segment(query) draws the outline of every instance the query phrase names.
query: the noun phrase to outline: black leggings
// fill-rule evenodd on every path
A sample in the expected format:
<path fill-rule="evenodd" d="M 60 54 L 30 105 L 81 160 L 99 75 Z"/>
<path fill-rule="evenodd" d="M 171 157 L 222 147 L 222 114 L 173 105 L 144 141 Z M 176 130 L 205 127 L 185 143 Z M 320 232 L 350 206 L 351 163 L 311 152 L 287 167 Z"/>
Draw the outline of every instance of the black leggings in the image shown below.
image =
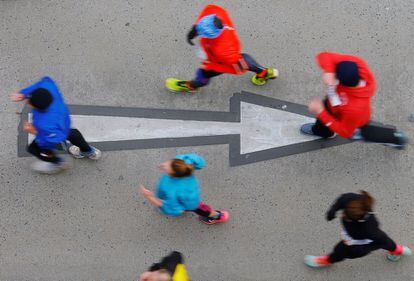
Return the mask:
<path fill-rule="evenodd" d="M 39 159 L 43 161 L 55 163 L 58 163 L 61 159 L 58 157 L 53 149 L 43 149 L 39 147 L 37 143 L 34 141 L 28 146 L 27 151 Z M 81 133 L 76 129 L 71 129 L 67 138 L 67 139 L 70 143 L 79 147 L 81 151 L 86 153 L 91 151 L 91 149 L 89 145 L 85 140 Z"/>
<path fill-rule="evenodd" d="M 400 144 L 400 139 L 394 135 L 398 131 L 394 128 L 387 128 L 380 125 L 374 125 L 370 123 L 360 128 L 362 137 L 364 141 L 377 143 L 396 144 Z M 330 130 L 330 128 L 324 125 L 320 120 L 317 120 L 312 128 L 313 133 L 324 138 L 328 138 L 334 135 L 334 132 Z"/>
<path fill-rule="evenodd" d="M 199 68 L 196 73 L 196 77 L 192 80 L 190 82 L 191 87 L 196 88 L 202 87 L 208 84 L 211 78 L 221 75 L 222 73 L 213 71 L 209 71 Z M 242 56 L 248 67 L 249 72 L 250 71 L 259 74 L 261 73 L 266 69 L 263 67 L 252 58 L 249 54 L 243 53 Z"/>
<path fill-rule="evenodd" d="M 370 142 L 381 143 L 399 144 L 400 140 L 395 136 L 396 130 L 395 128 L 391 128 L 385 127 L 381 125 L 376 125 L 370 122 L 366 125 L 360 128 L 362 137 L 364 141 Z M 324 125 L 321 121 L 317 119 L 312 129 L 313 133 L 324 138 L 328 138 L 334 135 L 334 132 L 328 127 Z M 329 109 L 327 104 L 327 100 L 324 101 L 325 107 L 330 114 Z"/>
<path fill-rule="evenodd" d="M 396 249 L 397 245 L 392 239 L 387 236 L 385 242 L 381 244 L 375 244 L 375 242 L 365 245 L 356 245 L 348 246 L 342 241 L 338 243 L 335 247 L 333 251 L 329 256 L 329 262 L 334 263 L 339 262 L 345 259 L 353 259 L 362 257 L 367 255 L 371 252 L 375 250 L 382 249 L 387 250 L 392 252 Z"/>
<path fill-rule="evenodd" d="M 314 134 L 323 138 L 328 138 L 333 136 L 334 134 L 334 132 L 330 130 L 330 128 L 326 126 L 318 119 L 317 119 L 314 125 L 313 124 L 312 130 Z"/>
<path fill-rule="evenodd" d="M 190 211 L 195 213 L 201 217 L 209 218 L 212 211 L 212 208 L 208 205 L 201 202 L 200 202 L 197 208 L 197 209 Z"/>

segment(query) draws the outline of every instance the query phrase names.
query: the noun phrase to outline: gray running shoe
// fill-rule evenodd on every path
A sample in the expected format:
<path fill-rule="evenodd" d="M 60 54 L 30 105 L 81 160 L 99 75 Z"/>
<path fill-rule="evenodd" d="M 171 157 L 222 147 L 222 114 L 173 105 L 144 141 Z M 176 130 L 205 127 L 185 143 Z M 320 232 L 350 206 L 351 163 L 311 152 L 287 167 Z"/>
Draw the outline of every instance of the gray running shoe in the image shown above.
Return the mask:
<path fill-rule="evenodd" d="M 90 146 L 91 148 L 91 152 L 87 153 L 82 152 L 78 146 L 72 145 L 68 148 L 68 151 L 74 158 L 81 159 L 86 157 L 93 160 L 97 160 L 100 159 L 102 154 L 101 151 L 96 148 L 92 146 Z"/>
<path fill-rule="evenodd" d="M 312 129 L 314 125 L 314 123 L 306 123 L 301 126 L 300 130 L 302 134 L 309 135 L 317 136 L 313 131 Z M 327 138 L 327 139 L 331 139 L 336 137 L 337 135 L 335 132 L 333 135 Z"/>
<path fill-rule="evenodd" d="M 383 143 L 384 146 L 394 147 L 394 148 L 402 150 L 405 149 L 406 145 L 408 142 L 408 137 L 404 134 L 406 133 L 400 132 L 395 132 L 394 135 L 397 139 L 397 143 Z"/>
<path fill-rule="evenodd" d="M 61 161 L 59 163 L 55 163 L 38 160 L 31 164 L 31 168 L 36 172 L 43 174 L 55 174 L 68 169 L 71 168 L 71 161 L 67 159 L 60 157 Z"/>

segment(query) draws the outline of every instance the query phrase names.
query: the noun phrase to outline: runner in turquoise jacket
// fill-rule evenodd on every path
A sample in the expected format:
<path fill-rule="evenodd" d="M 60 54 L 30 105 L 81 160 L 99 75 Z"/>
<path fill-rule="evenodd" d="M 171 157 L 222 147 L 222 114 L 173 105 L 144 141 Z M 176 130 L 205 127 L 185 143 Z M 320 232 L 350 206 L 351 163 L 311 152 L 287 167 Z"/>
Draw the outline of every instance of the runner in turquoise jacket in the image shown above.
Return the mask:
<path fill-rule="evenodd" d="M 181 215 L 184 212 L 193 212 L 197 214 L 202 222 L 206 224 L 213 224 L 227 221 L 229 217 L 228 211 L 218 210 L 214 210 L 209 206 L 201 202 L 199 182 L 194 174 L 194 170 L 200 170 L 205 166 L 205 162 L 203 158 L 196 154 L 184 154 L 182 155 L 177 155 L 174 159 L 168 160 L 160 165 L 160 169 L 163 173 L 159 181 L 156 194 L 145 188 L 142 184 L 140 187 L 140 192 L 150 203 L 158 208 L 163 214 L 176 217 Z"/>
<path fill-rule="evenodd" d="M 164 214 L 174 216 L 179 216 L 185 211 L 191 211 L 196 210 L 201 200 L 199 183 L 194 174 L 186 177 L 176 178 L 164 173 L 159 180 L 157 191 L 157 197 L 164 201 L 160 209 Z M 188 165 L 192 165 L 195 170 L 201 170 L 205 165 L 205 160 L 197 154 L 185 154 L 183 155 L 178 155 L 174 158 L 182 160 Z"/>

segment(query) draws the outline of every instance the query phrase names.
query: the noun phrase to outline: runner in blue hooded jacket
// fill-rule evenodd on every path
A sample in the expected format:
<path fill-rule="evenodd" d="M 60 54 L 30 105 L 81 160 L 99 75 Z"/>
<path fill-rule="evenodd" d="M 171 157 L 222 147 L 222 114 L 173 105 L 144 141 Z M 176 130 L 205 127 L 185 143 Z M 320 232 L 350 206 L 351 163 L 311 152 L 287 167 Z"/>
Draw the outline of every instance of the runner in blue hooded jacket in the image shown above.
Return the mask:
<path fill-rule="evenodd" d="M 100 151 L 87 143 L 80 132 L 76 129 L 71 129 L 70 113 L 55 82 L 49 77 L 43 77 L 41 80 L 28 87 L 21 90 L 17 93 L 13 93 L 10 98 L 13 102 L 25 101 L 32 109 L 32 123 L 26 122 L 23 127 L 26 132 L 35 136 L 34 140 L 28 147 L 28 152 L 37 157 L 40 161 L 36 162 L 31 166 L 34 170 L 44 173 L 54 173 L 62 170 L 68 166 L 63 158 L 56 155 L 55 151 L 56 145 L 63 143 L 65 146 L 67 141 L 71 144 L 68 150 L 75 158 L 82 158 L 87 157 L 91 159 L 99 159 L 101 155 Z"/>

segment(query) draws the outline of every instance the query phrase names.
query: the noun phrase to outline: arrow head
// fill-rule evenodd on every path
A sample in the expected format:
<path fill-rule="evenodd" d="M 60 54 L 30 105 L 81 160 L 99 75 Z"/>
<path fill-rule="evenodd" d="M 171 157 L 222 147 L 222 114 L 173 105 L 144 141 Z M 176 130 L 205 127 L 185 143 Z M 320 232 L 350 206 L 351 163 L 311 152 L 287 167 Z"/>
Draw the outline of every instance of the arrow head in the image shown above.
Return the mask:
<path fill-rule="evenodd" d="M 241 125 L 241 135 L 237 140 L 235 139 L 230 142 L 230 165 L 234 166 L 272 159 L 295 154 L 319 149 L 348 143 L 352 141 L 338 137 L 334 139 L 325 140 L 315 136 L 304 135 L 300 133 L 300 125 L 316 121 L 308 111 L 306 106 L 263 96 L 243 91 L 241 94 L 236 94 L 232 97 L 231 104 L 234 109 L 236 104 L 239 104 L 239 110 Z"/>

